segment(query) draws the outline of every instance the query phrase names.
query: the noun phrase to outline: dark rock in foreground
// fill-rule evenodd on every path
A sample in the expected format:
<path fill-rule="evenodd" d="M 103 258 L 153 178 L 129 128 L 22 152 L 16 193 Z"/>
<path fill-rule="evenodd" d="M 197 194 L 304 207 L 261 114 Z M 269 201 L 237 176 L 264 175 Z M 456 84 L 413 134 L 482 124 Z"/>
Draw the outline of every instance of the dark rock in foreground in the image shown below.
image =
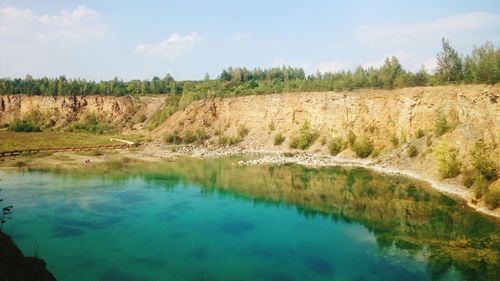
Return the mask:
<path fill-rule="evenodd" d="M 1 232 L 0 233 L 0 281 L 49 281 L 56 280 L 46 268 L 46 265 L 44 261 L 40 259 L 32 257 L 24 257 L 22 253 L 10 237 Z"/>

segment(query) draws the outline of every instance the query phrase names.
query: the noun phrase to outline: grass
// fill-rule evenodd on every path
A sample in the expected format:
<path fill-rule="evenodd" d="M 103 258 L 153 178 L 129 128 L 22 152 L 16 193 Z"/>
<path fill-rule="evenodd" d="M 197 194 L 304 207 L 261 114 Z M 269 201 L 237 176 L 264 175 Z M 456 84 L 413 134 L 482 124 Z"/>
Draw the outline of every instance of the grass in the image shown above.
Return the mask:
<path fill-rule="evenodd" d="M 112 138 L 120 138 L 130 140 L 136 140 L 136 136 L 131 137 L 119 135 L 99 135 L 88 133 L 56 132 L 42 132 L 34 133 L 12 132 L 4 130 L 0 130 L 0 150 L 21 150 L 25 149 L 48 148 L 62 147 L 79 146 L 92 146 L 99 145 L 122 144 L 118 142 L 109 140 Z"/>

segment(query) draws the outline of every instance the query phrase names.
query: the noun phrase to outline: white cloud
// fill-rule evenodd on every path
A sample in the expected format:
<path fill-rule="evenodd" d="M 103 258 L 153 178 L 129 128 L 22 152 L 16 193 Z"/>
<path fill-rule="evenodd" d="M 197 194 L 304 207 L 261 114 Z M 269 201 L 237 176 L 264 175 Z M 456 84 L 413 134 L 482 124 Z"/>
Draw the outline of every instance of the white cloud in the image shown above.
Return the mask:
<path fill-rule="evenodd" d="M 138 53 L 149 55 L 160 56 L 167 58 L 173 58 L 177 57 L 183 53 L 193 48 L 194 45 L 201 41 L 201 37 L 197 33 L 193 31 L 188 34 L 184 35 L 177 33 L 173 34 L 165 40 L 159 43 L 141 43 L 136 46 L 135 51 Z"/>
<path fill-rule="evenodd" d="M 338 72 L 344 70 L 346 70 L 346 68 L 348 64 L 345 62 L 334 61 L 331 61 L 327 62 L 323 62 L 318 64 L 317 70 L 321 72 L 321 73 L 325 73 L 329 72 L 331 73 Z"/>
<path fill-rule="evenodd" d="M 105 37 L 108 33 L 106 27 L 100 21 L 100 15 L 96 11 L 80 5 L 71 11 L 62 10 L 59 14 L 51 15 L 44 14 L 40 15 L 36 14 L 29 9 L 19 9 L 15 7 L 8 7 L 0 8 L 0 50 L 9 46 L 15 48 L 26 46 L 36 48 L 41 44 L 52 46 L 63 46 L 84 39 Z"/>
<path fill-rule="evenodd" d="M 433 40 L 438 39 L 451 33 L 458 33 L 471 32 L 486 28 L 500 27 L 500 15 L 484 12 L 470 12 L 442 18 L 435 20 L 426 22 L 396 25 L 364 25 L 358 28 L 355 37 L 362 42 L 372 47 L 387 47 L 406 43 L 417 42 L 420 40 Z"/>
<path fill-rule="evenodd" d="M 421 65 L 429 72 L 433 72 L 436 70 L 437 66 L 437 57 L 435 56 L 431 56 L 424 60 L 423 64 Z"/>
<path fill-rule="evenodd" d="M 239 40 L 244 40 L 250 37 L 250 34 L 248 32 L 244 32 L 240 31 L 241 32 L 236 32 L 232 34 L 231 38 L 234 40 L 241 41 Z"/>

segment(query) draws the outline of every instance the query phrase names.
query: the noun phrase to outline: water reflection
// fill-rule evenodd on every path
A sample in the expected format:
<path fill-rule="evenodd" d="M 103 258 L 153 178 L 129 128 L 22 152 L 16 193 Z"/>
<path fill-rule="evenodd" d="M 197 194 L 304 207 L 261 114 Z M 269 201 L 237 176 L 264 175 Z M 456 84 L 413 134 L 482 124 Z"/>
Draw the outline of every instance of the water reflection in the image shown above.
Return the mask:
<path fill-rule="evenodd" d="M 296 165 L 282 166 L 257 166 L 241 167 L 235 164 L 238 160 L 230 158 L 219 160 L 211 159 L 199 160 L 187 158 L 174 162 L 146 165 L 132 165 L 126 170 L 104 175 L 74 174 L 61 174 L 57 176 L 74 181 L 84 177 L 86 184 L 104 194 L 108 186 L 95 187 L 103 182 L 91 178 L 105 177 L 107 184 L 114 182 L 113 186 L 126 186 L 138 181 L 149 183 L 151 187 L 159 186 L 170 191 L 182 188 L 188 183 L 198 186 L 205 197 L 229 197 L 234 200 L 280 208 L 296 208 L 304 218 L 322 217 L 347 224 L 360 224 L 374 235 L 380 254 L 391 255 L 395 250 L 402 251 L 415 260 L 425 260 L 429 277 L 433 280 L 444 278 L 453 270 L 459 271 L 466 280 L 500 280 L 500 222 L 477 214 L 459 202 L 432 190 L 425 183 L 406 179 L 402 177 L 384 176 L 362 169 L 337 167 L 313 169 Z M 98 230 L 102 231 L 123 221 L 121 214 L 135 212 L 135 207 L 148 203 L 148 198 L 136 189 L 111 194 L 116 204 L 86 199 L 84 195 L 81 203 L 71 201 L 60 205 L 61 212 L 69 213 L 85 205 L 96 216 L 93 221 L 63 220 L 54 225 L 53 235 L 60 237 L 75 237 Z M 214 227 L 214 231 L 230 239 L 237 239 L 255 231 L 256 226 L 254 222 L 236 216 L 226 218 Z M 152 218 L 159 223 L 176 221 L 185 213 L 196 208 L 192 201 L 179 201 L 165 204 Z M 329 260 L 304 252 L 298 262 L 310 271 L 321 275 L 335 276 L 339 268 Z M 260 245 L 250 245 L 247 250 L 248 255 L 263 257 L 270 261 L 281 260 L 286 256 L 298 254 L 287 252 L 295 249 L 269 249 Z M 403 276 L 405 280 L 421 279 L 420 275 L 413 276 L 407 271 L 401 271 L 403 267 L 381 262 L 370 266 L 372 272 L 391 272 L 396 280 Z M 200 244 L 186 254 L 190 259 L 205 261 L 210 250 Z M 161 268 L 163 261 L 135 255 L 132 262 Z M 131 274 L 125 279 L 123 273 L 115 271 L 108 271 L 102 274 L 102 280 L 135 280 Z M 184 239 L 193 233 L 172 229 L 166 236 L 177 240 Z M 268 272 L 269 279 L 292 278 L 285 273 Z M 356 280 L 364 280 L 360 274 Z"/>

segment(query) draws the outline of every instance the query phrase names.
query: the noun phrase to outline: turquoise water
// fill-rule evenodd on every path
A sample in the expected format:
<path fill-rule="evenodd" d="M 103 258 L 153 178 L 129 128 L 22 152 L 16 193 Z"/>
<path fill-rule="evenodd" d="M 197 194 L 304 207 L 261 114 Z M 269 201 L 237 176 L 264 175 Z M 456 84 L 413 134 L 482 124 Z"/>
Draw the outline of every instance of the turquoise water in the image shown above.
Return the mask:
<path fill-rule="evenodd" d="M 455 201 L 426 188 L 424 184 L 398 178 L 379 175 L 360 169 L 326 168 L 317 170 L 293 166 L 237 167 L 231 159 L 219 160 L 183 160 L 111 175 L 62 174 L 35 172 L 0 172 L 1 197 L 14 206 L 13 218 L 4 225 L 5 231 L 11 235 L 26 255 L 37 255 L 45 260 L 50 271 L 61 281 L 120 280 L 438 280 L 500 280 L 500 223 L 476 214 Z"/>

